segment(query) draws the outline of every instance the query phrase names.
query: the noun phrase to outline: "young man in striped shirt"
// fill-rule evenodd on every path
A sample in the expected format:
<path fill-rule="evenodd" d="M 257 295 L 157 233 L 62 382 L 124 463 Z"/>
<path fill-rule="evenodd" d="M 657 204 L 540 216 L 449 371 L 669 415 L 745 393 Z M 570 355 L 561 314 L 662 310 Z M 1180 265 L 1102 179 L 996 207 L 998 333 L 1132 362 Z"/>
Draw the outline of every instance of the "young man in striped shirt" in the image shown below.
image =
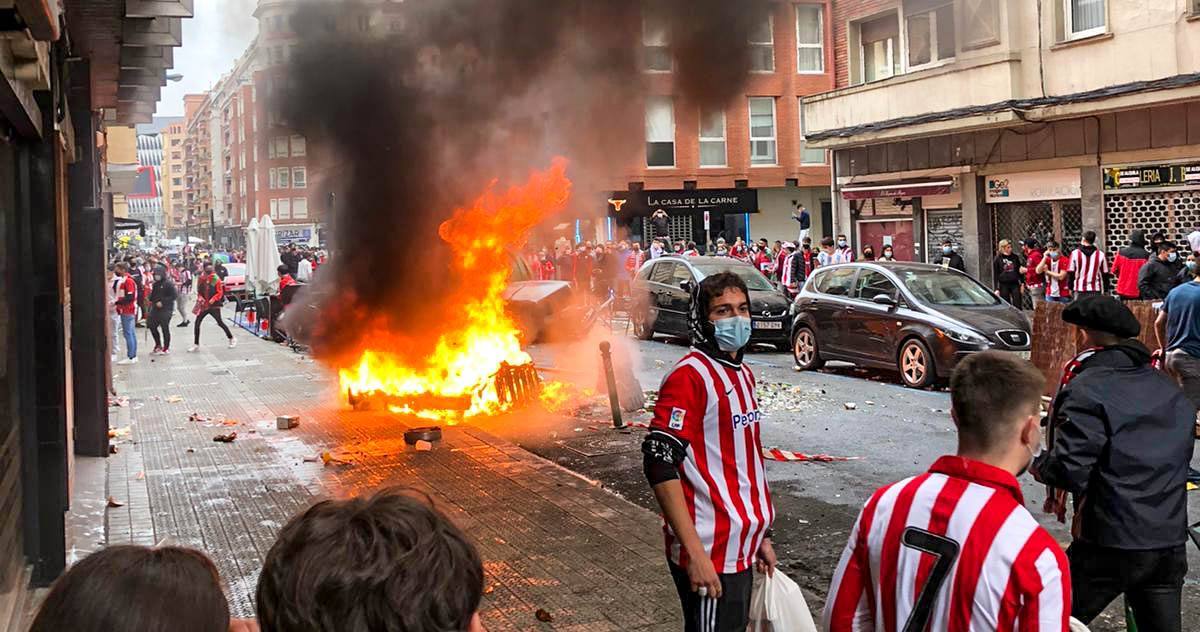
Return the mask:
<path fill-rule="evenodd" d="M 1069 270 L 1072 274 L 1074 279 L 1073 286 L 1074 294 L 1076 299 L 1086 296 L 1099 294 L 1104 291 L 1104 276 L 1110 273 L 1105 253 L 1095 246 L 1096 235 L 1094 231 L 1088 231 L 1083 234 L 1080 247 L 1071 252 L 1069 263 Z"/>
<path fill-rule="evenodd" d="M 766 481 L 760 434 L 761 414 L 757 405 L 754 375 L 741 361 L 751 330 L 748 289 L 740 277 L 727 271 L 705 278 L 693 293 L 689 318 L 694 346 L 665 378 L 659 392 L 651 428 L 643 444 L 645 474 L 662 509 L 669 567 L 682 604 L 686 632 L 744 632 L 748 624 L 753 569 L 773 574 L 776 557 L 770 540 L 774 511 Z"/>
<path fill-rule="evenodd" d="M 1025 632 L 1068 632 L 1072 588 L 1067 561 L 1062 549 L 1025 508 L 1018 477 L 1026 471 L 1041 442 L 1039 405 L 1045 377 L 1029 362 L 998 352 L 981 352 L 961 361 L 951 380 L 952 416 L 958 429 L 958 454 L 939 458 L 926 473 L 883 487 L 869 498 L 854 527 L 833 579 L 825 610 L 825 632 L 875 630 L 880 632 L 1014 630 Z"/>

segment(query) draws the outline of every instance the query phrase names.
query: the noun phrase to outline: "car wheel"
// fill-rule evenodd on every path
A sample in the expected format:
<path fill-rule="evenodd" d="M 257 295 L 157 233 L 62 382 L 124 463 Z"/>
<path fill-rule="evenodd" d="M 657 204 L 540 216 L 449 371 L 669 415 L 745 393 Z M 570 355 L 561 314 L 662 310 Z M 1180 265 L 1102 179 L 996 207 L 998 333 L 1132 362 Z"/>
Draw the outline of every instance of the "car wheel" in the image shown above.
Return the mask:
<path fill-rule="evenodd" d="M 820 358 L 817 339 L 814 331 L 807 327 L 801 327 L 793 338 L 792 350 L 796 366 L 803 371 L 821 369 L 824 365 L 824 360 Z"/>
<path fill-rule="evenodd" d="M 924 388 L 932 384 L 936 378 L 932 356 L 926 345 L 918 339 L 910 339 L 903 344 L 898 356 L 898 368 L 904 385 L 911 388 Z"/>
<path fill-rule="evenodd" d="M 640 310 L 635 310 L 635 315 L 632 316 L 632 323 L 635 337 L 640 340 L 652 340 L 654 333 L 654 328 L 653 324 L 650 320 L 649 310 L 642 309 Z"/>

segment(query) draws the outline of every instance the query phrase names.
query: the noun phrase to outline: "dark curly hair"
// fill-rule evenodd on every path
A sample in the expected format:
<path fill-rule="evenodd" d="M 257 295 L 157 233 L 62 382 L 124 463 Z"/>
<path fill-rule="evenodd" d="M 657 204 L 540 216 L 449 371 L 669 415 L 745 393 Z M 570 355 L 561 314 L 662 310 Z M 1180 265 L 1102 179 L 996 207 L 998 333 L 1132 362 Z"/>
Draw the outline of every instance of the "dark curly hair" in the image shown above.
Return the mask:
<path fill-rule="evenodd" d="M 292 519 L 282 530 L 266 558 L 257 589 L 257 613 L 262 632 L 438 632 L 467 629 L 482 599 L 483 573 L 481 558 L 464 533 L 430 505 L 429 499 L 398 487 L 379 491 L 369 498 L 322 501 Z"/>

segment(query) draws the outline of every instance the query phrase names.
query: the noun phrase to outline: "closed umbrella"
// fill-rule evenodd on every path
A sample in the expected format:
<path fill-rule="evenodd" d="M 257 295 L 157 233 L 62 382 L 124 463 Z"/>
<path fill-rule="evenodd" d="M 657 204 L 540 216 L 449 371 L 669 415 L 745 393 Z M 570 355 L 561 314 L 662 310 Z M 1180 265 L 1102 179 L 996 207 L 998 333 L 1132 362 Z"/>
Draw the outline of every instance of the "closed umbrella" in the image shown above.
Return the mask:
<path fill-rule="evenodd" d="M 246 228 L 246 289 L 257 296 L 263 292 L 259 283 L 260 274 L 257 266 L 260 255 L 258 251 L 258 244 L 260 237 L 260 230 L 257 218 L 252 218 Z"/>

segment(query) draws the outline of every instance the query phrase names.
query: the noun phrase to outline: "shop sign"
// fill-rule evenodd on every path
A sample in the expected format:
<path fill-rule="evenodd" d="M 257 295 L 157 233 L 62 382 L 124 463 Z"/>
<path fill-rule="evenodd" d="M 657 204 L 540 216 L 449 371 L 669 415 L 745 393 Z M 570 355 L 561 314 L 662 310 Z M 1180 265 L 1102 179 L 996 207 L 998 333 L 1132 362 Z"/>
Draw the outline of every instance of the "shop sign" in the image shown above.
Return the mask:
<path fill-rule="evenodd" d="M 1020 202 L 1069 199 L 1080 198 L 1081 180 L 1079 169 L 1062 169 L 1046 171 L 1002 174 L 986 176 L 986 202 L 993 203 Z"/>
<path fill-rule="evenodd" d="M 1103 173 L 1103 186 L 1107 190 L 1140 189 L 1189 186 L 1200 186 L 1200 162 L 1191 164 L 1129 166 L 1104 168 Z"/>
<path fill-rule="evenodd" d="M 276 225 L 275 231 L 277 244 L 282 245 L 290 244 L 294 243 L 299 244 L 307 244 L 311 239 L 314 228 L 312 225 L 293 226 L 282 226 Z"/>
<path fill-rule="evenodd" d="M 724 214 L 729 213 L 758 213 L 757 189 L 699 189 L 697 190 L 651 190 L 615 192 L 607 198 L 608 216 L 616 218 L 634 218 L 648 216 L 656 210 L 661 208 L 669 214 L 687 214 L 700 211 Z"/>

